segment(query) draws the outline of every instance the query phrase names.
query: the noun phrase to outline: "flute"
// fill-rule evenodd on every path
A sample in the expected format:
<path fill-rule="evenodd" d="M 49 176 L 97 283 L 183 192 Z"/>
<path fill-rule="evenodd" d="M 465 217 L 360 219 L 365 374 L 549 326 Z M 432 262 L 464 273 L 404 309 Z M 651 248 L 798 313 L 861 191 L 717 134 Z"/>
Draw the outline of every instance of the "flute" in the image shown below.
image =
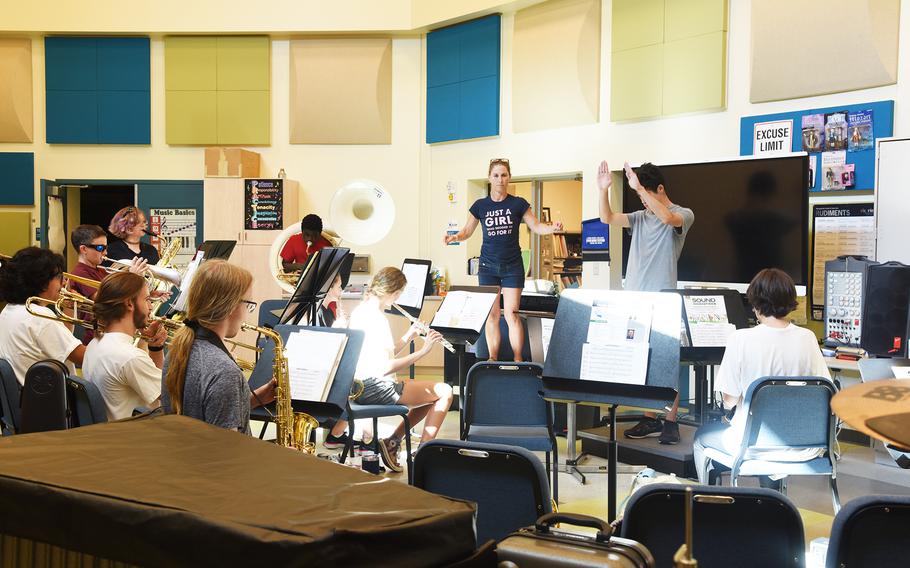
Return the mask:
<path fill-rule="evenodd" d="M 398 304 L 392 304 L 392 306 L 409 320 L 413 324 L 417 324 L 422 331 L 422 334 L 426 335 L 430 329 L 428 325 L 412 316 Z M 440 340 L 441 345 L 450 352 L 455 353 L 455 348 L 449 341 L 444 338 Z"/>

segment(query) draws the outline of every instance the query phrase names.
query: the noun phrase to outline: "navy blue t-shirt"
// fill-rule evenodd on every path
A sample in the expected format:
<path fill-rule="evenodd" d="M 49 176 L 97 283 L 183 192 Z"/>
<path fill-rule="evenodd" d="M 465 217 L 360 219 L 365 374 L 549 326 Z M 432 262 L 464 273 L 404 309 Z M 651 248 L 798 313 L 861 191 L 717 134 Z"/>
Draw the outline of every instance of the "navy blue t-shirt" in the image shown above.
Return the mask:
<path fill-rule="evenodd" d="M 475 201 L 469 211 L 479 221 L 483 231 L 483 242 L 481 250 L 481 258 L 489 262 L 500 263 L 508 263 L 522 258 L 519 242 L 519 229 L 523 216 L 530 206 L 524 198 L 508 195 L 503 201 L 495 202 L 489 196 Z"/>

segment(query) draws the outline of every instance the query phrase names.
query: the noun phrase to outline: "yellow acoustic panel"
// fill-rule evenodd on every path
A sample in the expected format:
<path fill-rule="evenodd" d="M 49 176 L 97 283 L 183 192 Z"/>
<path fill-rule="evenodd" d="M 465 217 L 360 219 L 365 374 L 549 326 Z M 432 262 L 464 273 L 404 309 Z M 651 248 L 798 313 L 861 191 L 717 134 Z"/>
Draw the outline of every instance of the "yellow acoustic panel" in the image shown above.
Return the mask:
<path fill-rule="evenodd" d="M 31 237 L 31 213 L 28 211 L 0 211 L 0 251 L 6 254 L 11 255 L 17 251 L 32 244 Z"/>
<path fill-rule="evenodd" d="M 292 40 L 290 48 L 290 142 L 298 144 L 391 144 L 392 64 L 392 46 L 391 39 L 355 38 Z"/>
<path fill-rule="evenodd" d="M 665 23 L 665 41 L 669 42 L 681 39 L 727 30 L 727 0 L 666 0 Z"/>
<path fill-rule="evenodd" d="M 654 117 L 662 114 L 662 89 L 663 45 L 659 44 L 620 52 L 613 53 L 611 84 L 611 120 L 616 121 Z"/>
<path fill-rule="evenodd" d="M 258 90 L 265 91 L 270 90 L 270 39 L 266 36 L 231 36 L 216 38 L 217 48 L 217 90 Z"/>
<path fill-rule="evenodd" d="M 663 114 L 673 114 L 725 108 L 726 32 L 718 32 L 666 43 L 664 47 L 663 86 Z"/>
<path fill-rule="evenodd" d="M 0 38 L 0 142 L 33 142 L 32 75 L 31 39 L 25 38 Z"/>
<path fill-rule="evenodd" d="M 752 71 L 750 101 L 754 103 L 834 93 L 894 84 L 897 78 L 898 48 L 901 0 L 762 0 L 751 2 Z M 835 21 L 839 22 L 836 33 L 831 27 Z"/>
<path fill-rule="evenodd" d="M 613 0 L 612 17 L 612 52 L 620 51 L 662 43 L 664 39 L 664 25 L 665 5 L 664 0 Z"/>
<path fill-rule="evenodd" d="M 270 141 L 270 91 L 217 91 L 217 145 L 268 145 Z"/>
<path fill-rule="evenodd" d="M 522 132 L 598 122 L 599 115 L 601 0 L 558 0 L 537 5 L 517 12 L 515 17 L 512 62 L 513 68 L 512 91 L 514 132 Z"/>
<path fill-rule="evenodd" d="M 168 144 L 217 144 L 216 115 L 216 90 L 207 91 L 166 91 L 166 136 Z"/>
<path fill-rule="evenodd" d="M 197 37 L 169 36 L 165 39 L 165 90 L 216 90 L 216 37 Z"/>

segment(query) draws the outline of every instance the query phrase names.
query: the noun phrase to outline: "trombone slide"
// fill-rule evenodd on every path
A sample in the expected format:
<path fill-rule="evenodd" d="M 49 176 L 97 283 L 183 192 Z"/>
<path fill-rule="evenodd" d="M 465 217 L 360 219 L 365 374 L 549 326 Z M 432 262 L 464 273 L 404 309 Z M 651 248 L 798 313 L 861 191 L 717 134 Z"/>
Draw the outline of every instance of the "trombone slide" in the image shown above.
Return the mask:
<path fill-rule="evenodd" d="M 421 330 L 421 335 L 426 335 L 430 329 L 429 325 L 413 317 L 405 310 L 397 304 L 393 304 L 393 307 L 408 319 L 412 324 L 416 324 Z M 442 337 L 440 344 L 451 353 L 455 353 L 455 348 L 449 341 Z"/>

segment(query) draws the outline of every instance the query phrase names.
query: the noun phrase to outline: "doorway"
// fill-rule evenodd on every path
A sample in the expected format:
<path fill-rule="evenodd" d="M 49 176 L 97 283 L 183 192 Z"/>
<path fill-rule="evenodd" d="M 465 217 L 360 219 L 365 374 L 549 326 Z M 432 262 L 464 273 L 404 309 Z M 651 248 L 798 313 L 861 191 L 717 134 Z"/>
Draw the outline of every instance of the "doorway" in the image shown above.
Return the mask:
<path fill-rule="evenodd" d="M 111 220 L 117 211 L 125 207 L 135 205 L 135 185 L 89 185 L 81 189 L 79 197 L 79 218 L 80 224 L 93 224 L 107 230 Z"/>

